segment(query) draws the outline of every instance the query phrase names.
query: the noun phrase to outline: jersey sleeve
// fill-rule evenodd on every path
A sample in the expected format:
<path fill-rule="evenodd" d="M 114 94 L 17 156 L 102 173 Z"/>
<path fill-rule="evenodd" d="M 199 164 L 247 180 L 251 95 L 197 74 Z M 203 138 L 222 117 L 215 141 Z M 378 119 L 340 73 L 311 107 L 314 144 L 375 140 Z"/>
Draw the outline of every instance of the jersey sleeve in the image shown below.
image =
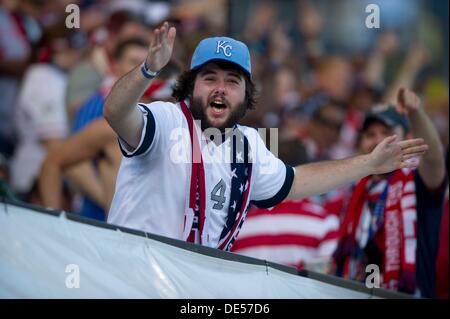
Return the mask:
<path fill-rule="evenodd" d="M 251 150 L 253 165 L 252 187 L 251 200 L 258 208 L 269 208 L 274 206 L 283 201 L 287 196 L 291 189 L 294 177 L 294 168 L 285 164 L 268 150 L 258 133 L 255 131 L 249 139 Z"/>
<path fill-rule="evenodd" d="M 155 157 L 165 153 L 169 145 L 168 141 L 172 130 L 181 125 L 181 117 L 174 104 L 165 102 L 152 102 L 154 103 L 146 104 L 140 103 L 136 106 L 141 112 L 144 120 L 144 124 L 141 133 L 140 141 L 137 147 L 134 149 L 119 137 L 119 145 L 123 155 L 128 158 L 133 157 Z"/>

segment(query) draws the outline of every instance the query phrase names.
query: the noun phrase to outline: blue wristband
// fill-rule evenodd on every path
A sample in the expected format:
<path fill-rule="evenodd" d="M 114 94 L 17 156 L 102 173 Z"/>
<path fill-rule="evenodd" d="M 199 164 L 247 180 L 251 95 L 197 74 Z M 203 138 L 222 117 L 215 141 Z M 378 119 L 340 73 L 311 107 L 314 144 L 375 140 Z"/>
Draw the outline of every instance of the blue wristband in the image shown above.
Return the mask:
<path fill-rule="evenodd" d="M 154 72 L 148 69 L 145 62 L 146 62 L 145 60 L 141 66 L 141 71 L 145 78 L 146 77 L 148 79 L 152 79 L 156 77 L 159 73 L 159 70 L 158 72 Z"/>

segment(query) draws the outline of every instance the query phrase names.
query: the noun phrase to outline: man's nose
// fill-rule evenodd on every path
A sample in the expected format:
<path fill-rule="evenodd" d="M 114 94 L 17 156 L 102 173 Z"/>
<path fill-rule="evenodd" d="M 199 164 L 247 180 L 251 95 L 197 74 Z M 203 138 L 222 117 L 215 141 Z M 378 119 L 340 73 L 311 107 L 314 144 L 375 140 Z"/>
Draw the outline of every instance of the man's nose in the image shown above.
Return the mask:
<path fill-rule="evenodd" d="M 214 89 L 214 94 L 217 94 L 224 95 L 226 91 L 225 86 L 225 81 L 222 79 L 220 79 L 216 81 L 216 85 Z"/>

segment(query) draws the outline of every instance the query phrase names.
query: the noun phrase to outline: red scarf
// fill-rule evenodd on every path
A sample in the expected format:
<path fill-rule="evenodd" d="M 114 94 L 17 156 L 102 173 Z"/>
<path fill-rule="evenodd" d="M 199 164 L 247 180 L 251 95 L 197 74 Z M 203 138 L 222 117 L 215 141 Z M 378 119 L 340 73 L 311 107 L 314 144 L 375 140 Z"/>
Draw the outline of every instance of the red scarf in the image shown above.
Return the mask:
<path fill-rule="evenodd" d="M 201 150 L 196 130 L 194 126 L 194 121 L 192 115 L 184 101 L 180 101 L 181 109 L 187 120 L 191 140 L 192 162 L 192 168 L 190 186 L 189 207 L 194 213 L 194 217 L 193 224 L 187 239 L 188 242 L 202 244 L 202 239 L 203 229 L 205 222 L 206 215 L 205 214 L 205 176 Z M 187 222 L 186 217 L 185 218 L 185 227 Z"/>
<path fill-rule="evenodd" d="M 381 282 L 383 288 L 391 289 L 411 293 L 415 292 L 416 234 L 416 222 L 417 216 L 414 177 L 414 171 L 404 169 L 393 172 L 387 180 L 387 187 L 380 228 L 371 236 L 383 257 L 383 264 L 379 265 L 382 277 Z M 365 272 L 365 255 L 364 251 L 365 245 L 361 248 L 361 235 L 364 231 L 361 227 L 361 219 L 364 209 L 368 209 L 367 204 L 370 195 L 367 186 L 371 180 L 370 176 L 363 179 L 355 186 L 346 215 L 340 229 L 340 242 L 334 256 L 341 273 L 345 277 L 352 279 L 363 279 Z"/>

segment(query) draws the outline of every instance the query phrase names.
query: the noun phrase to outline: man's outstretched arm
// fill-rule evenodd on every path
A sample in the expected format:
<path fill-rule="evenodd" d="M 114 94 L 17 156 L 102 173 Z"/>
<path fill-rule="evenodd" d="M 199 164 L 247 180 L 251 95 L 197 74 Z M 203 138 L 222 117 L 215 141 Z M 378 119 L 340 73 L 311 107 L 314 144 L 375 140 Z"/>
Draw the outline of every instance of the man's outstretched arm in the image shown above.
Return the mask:
<path fill-rule="evenodd" d="M 104 111 L 104 115 L 106 119 L 115 132 L 130 146 L 135 149 L 138 146 L 144 121 L 141 112 L 135 107 L 140 98 L 151 82 L 151 79 L 146 78 L 141 71 L 141 64 L 118 80 L 105 100 Z M 154 35 L 149 48 L 149 52 L 145 62 L 148 69 L 154 72 L 159 72 L 169 61 L 171 57 L 176 33 L 176 29 L 172 26 L 171 29 L 166 21 L 162 27 L 154 31 Z"/>
<path fill-rule="evenodd" d="M 390 136 L 385 139 L 369 154 L 356 156 L 340 160 L 320 162 L 297 166 L 294 181 L 287 199 L 299 199 L 321 194 L 351 183 L 369 175 L 382 174 L 390 172 L 400 168 L 410 167 L 409 168 L 417 167 L 418 161 L 410 161 L 411 158 L 421 155 L 427 150 L 428 146 L 424 144 L 423 139 L 414 139 L 402 141 L 396 141 L 396 136 Z"/>

